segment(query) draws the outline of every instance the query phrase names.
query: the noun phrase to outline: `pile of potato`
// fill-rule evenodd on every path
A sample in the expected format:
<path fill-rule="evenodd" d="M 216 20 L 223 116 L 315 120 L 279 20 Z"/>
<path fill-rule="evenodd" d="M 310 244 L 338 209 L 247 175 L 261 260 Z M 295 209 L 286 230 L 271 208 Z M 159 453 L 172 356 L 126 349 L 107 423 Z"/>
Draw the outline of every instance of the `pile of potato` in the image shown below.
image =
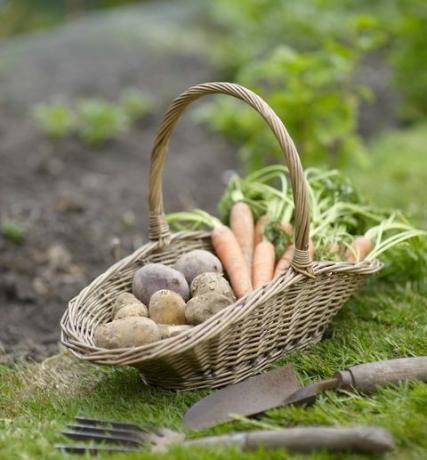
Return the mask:
<path fill-rule="evenodd" d="M 134 274 L 131 292 L 123 292 L 118 295 L 112 307 L 112 321 L 98 326 L 95 332 L 95 342 L 98 347 L 110 349 L 134 347 L 139 346 L 176 335 L 206 320 L 235 301 L 236 297 L 229 283 L 223 276 L 223 269 L 220 260 L 210 252 L 202 250 L 193 250 L 179 257 L 173 268 L 159 263 L 146 264 Z"/>

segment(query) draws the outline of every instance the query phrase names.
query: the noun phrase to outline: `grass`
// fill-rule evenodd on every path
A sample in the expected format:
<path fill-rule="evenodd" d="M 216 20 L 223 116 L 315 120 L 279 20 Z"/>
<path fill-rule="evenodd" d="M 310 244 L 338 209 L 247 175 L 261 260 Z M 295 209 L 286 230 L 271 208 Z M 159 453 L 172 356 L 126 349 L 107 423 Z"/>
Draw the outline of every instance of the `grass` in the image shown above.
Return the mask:
<path fill-rule="evenodd" d="M 26 459 L 35 458 L 52 459 L 69 458 L 54 450 L 53 444 L 66 441 L 57 432 L 77 414 L 133 421 L 140 424 L 151 423 L 182 430 L 181 418 L 186 409 L 208 392 L 177 393 L 142 386 L 136 371 L 132 369 L 109 369 L 78 363 L 66 355 L 49 359 L 42 365 L 20 363 L 12 366 L 0 365 L 0 459 Z M 393 283 L 372 279 L 363 290 L 342 309 L 332 322 L 327 337 L 319 344 L 307 350 L 293 353 L 281 362 L 294 362 L 304 383 L 330 376 L 337 370 L 358 363 L 398 357 L 427 355 L 427 283 Z M 414 460 L 427 458 L 427 385 L 423 383 L 407 383 L 382 389 L 370 396 L 340 392 L 328 392 L 320 396 L 315 404 L 310 408 L 285 407 L 270 411 L 258 420 L 240 420 L 200 433 L 213 434 L 262 426 L 288 426 L 316 424 L 335 425 L 373 424 L 386 428 L 394 435 L 397 447 L 395 451 L 382 457 L 387 460 L 403 459 Z M 354 179 L 373 195 L 380 204 L 400 203 L 413 210 L 418 221 L 425 221 L 426 182 L 427 166 L 422 146 L 427 141 L 427 126 L 405 132 L 386 135 L 372 146 L 374 168 L 370 171 L 351 171 Z M 292 455 L 281 452 L 266 452 L 242 453 L 234 449 L 199 450 L 176 447 L 160 458 L 169 459 L 281 459 L 285 458 L 313 460 L 357 459 L 366 458 L 357 455 L 320 452 L 309 455 Z M 159 454 L 145 453 L 141 454 L 107 456 L 112 459 L 158 458 Z"/>
<path fill-rule="evenodd" d="M 353 169 L 347 172 L 353 178 L 355 185 L 375 202 L 382 205 L 405 210 L 411 214 L 419 224 L 427 228 L 427 208 L 425 204 L 427 199 L 427 167 L 426 158 L 427 125 L 425 122 L 414 127 L 405 130 L 386 133 L 375 139 L 370 145 L 371 163 L 366 170 Z"/>

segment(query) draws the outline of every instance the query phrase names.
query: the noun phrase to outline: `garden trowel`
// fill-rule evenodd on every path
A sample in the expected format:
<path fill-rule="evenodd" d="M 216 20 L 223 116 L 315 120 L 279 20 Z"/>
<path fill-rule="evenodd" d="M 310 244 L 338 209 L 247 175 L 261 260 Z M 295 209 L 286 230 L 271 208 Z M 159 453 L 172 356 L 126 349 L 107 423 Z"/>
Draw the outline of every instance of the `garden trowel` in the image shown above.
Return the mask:
<path fill-rule="evenodd" d="M 296 373 L 292 364 L 259 375 L 242 382 L 217 391 L 192 406 L 184 416 L 184 422 L 188 427 L 200 429 L 209 427 L 233 419 L 235 415 L 244 416 L 254 415 L 277 407 L 292 404 L 309 404 L 315 401 L 317 394 L 324 391 L 333 389 L 354 390 L 367 393 L 374 391 L 377 386 L 400 382 L 406 380 L 416 380 L 427 381 L 427 357 L 415 357 L 376 362 L 357 365 L 342 371 L 338 371 L 333 378 L 321 381 L 302 388 L 298 383 Z"/>

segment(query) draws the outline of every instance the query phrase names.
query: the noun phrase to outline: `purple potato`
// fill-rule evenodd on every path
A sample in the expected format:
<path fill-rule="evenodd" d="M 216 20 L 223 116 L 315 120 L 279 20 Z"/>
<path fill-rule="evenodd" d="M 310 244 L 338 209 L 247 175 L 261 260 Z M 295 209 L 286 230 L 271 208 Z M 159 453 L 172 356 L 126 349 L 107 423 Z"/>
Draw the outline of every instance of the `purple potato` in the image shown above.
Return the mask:
<path fill-rule="evenodd" d="M 208 251 L 204 250 L 194 250 L 180 256 L 174 265 L 175 269 L 183 273 L 189 285 L 190 285 L 195 277 L 203 273 L 208 272 L 218 273 L 223 274 L 223 268 L 221 262 L 215 255 Z"/>
<path fill-rule="evenodd" d="M 152 263 L 144 266 L 136 272 L 133 279 L 132 290 L 133 294 L 142 302 L 146 305 L 149 305 L 151 297 L 157 291 L 166 289 L 178 293 L 186 302 L 189 298 L 190 292 L 189 286 L 183 274 L 173 268 L 167 266 L 159 263 Z"/>

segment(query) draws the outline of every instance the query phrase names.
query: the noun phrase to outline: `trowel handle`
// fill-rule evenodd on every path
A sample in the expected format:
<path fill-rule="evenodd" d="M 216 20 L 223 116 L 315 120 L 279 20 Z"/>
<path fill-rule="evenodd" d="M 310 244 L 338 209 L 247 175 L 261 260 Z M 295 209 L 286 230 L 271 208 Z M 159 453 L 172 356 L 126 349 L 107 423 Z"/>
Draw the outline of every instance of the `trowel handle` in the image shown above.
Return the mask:
<path fill-rule="evenodd" d="M 335 377 L 338 379 L 338 388 L 351 389 L 355 389 L 361 392 L 370 392 L 375 391 L 376 387 L 392 383 L 396 383 L 407 380 L 413 381 L 418 380 L 427 382 L 427 357 L 422 357 L 406 358 L 369 363 L 354 366 L 346 370 L 338 372 Z"/>
<path fill-rule="evenodd" d="M 202 438 L 186 441 L 184 445 L 208 447 L 227 446 L 235 446 L 245 450 L 255 450 L 261 447 L 268 449 L 286 449 L 291 452 L 309 452 L 314 450 L 347 451 L 370 453 L 378 453 L 391 450 L 394 446 L 393 439 L 389 433 L 383 429 L 369 426 L 342 428 L 311 426 L 303 427 L 278 429 L 269 431 L 258 431 L 235 433 Z"/>

